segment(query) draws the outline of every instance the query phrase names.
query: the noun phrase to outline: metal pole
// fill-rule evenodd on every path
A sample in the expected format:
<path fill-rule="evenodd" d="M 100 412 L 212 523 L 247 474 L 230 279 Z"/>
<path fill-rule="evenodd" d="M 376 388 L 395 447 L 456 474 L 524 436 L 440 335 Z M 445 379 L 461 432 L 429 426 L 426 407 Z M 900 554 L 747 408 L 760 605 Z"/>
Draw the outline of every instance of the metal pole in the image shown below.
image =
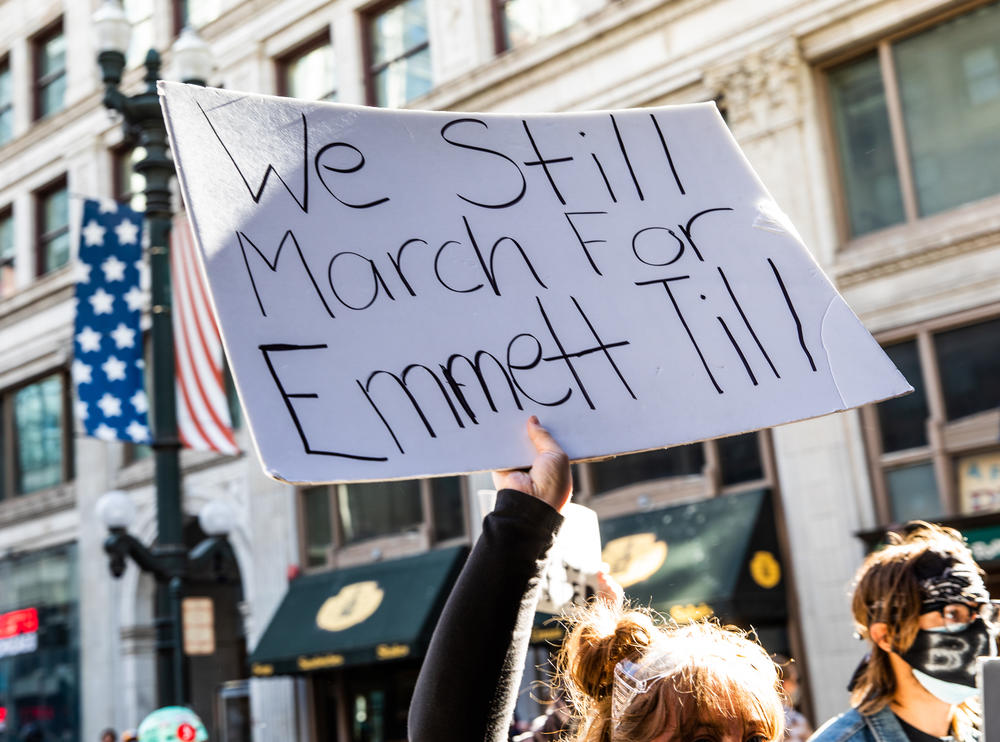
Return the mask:
<path fill-rule="evenodd" d="M 185 700 L 180 618 L 181 578 L 184 572 L 186 556 L 183 540 L 179 461 L 179 441 L 177 431 L 175 397 L 175 365 L 172 324 L 169 234 L 171 226 L 170 179 L 175 171 L 167 155 L 167 136 L 156 89 L 160 65 L 159 53 L 151 49 L 146 60 L 146 91 L 132 98 L 134 115 L 130 121 L 138 130 L 140 144 L 145 150 L 145 157 L 135 164 L 135 170 L 145 177 L 146 221 L 149 238 L 149 259 L 151 286 L 152 348 L 151 370 L 152 422 L 158 536 L 153 550 L 169 579 L 158 581 L 158 609 L 156 642 L 159 665 L 159 694 L 162 705 L 182 704 Z"/>

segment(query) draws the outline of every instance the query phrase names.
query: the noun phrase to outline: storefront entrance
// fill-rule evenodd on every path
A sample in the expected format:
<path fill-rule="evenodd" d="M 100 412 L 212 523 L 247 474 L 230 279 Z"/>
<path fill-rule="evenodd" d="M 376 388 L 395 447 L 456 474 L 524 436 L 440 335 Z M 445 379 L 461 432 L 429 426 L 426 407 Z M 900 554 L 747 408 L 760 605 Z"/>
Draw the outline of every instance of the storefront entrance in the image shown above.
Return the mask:
<path fill-rule="evenodd" d="M 20 740 L 31 734 L 44 741 L 77 742 L 79 729 L 79 628 L 76 568 L 76 544 L 14 555 L 0 561 L 0 742 Z"/>
<path fill-rule="evenodd" d="M 339 672 L 317 673 L 312 680 L 316 726 L 316 739 L 331 740 L 338 742 L 405 742 L 407 715 L 420 665 L 419 660 L 408 660 L 396 664 L 353 668 Z"/>

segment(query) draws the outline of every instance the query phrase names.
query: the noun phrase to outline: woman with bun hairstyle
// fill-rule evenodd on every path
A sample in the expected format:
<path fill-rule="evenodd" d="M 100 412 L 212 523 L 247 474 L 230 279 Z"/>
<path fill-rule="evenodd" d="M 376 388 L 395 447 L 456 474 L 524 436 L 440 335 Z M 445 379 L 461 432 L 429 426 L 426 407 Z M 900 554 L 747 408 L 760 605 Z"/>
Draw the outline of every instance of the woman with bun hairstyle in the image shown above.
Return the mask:
<path fill-rule="evenodd" d="M 597 600 L 573 619 L 561 658 L 561 680 L 577 717 L 576 732 L 564 742 L 779 742 L 784 731 L 777 668 L 761 647 L 739 630 L 702 622 L 684 626 L 658 625 L 649 613 L 625 608 L 619 600 Z M 409 742 L 505 742 L 515 703 L 546 557 L 563 517 L 558 513 L 570 499 L 572 485 L 568 457 L 534 416 L 528 421 L 528 435 L 537 452 L 531 470 L 494 472 L 497 506 L 483 521 L 483 531 L 449 597 L 432 637 L 409 711 Z"/>

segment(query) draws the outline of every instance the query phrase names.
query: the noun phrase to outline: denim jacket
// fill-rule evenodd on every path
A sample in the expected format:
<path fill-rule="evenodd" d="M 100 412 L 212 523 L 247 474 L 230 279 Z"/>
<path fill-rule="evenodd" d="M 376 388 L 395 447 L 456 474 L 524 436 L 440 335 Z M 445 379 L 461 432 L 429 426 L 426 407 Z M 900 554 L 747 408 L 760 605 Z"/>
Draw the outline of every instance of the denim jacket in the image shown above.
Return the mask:
<path fill-rule="evenodd" d="M 887 707 L 871 715 L 864 715 L 854 708 L 830 720 L 814 733 L 807 742 L 908 742 L 910 741 L 894 713 Z M 969 740 L 956 740 L 956 742 L 978 742 L 981 738 L 981 733 L 973 732 Z"/>
<path fill-rule="evenodd" d="M 858 710 L 853 708 L 827 722 L 810 737 L 809 742 L 910 742 L 894 713 L 887 707 L 869 716 L 863 715 Z"/>

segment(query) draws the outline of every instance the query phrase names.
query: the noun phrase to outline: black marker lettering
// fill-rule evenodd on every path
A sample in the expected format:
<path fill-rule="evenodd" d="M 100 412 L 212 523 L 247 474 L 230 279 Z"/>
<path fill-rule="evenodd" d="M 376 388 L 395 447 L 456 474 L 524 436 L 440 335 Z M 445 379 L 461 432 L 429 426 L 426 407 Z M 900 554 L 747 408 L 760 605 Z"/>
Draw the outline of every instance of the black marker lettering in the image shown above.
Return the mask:
<path fill-rule="evenodd" d="M 732 334 L 727 325 L 721 316 L 716 317 L 737 353 L 746 371 L 754 386 L 758 386 L 758 382 L 741 348 Z"/>
<path fill-rule="evenodd" d="M 386 254 L 400 279 L 411 296 L 416 297 L 417 295 L 404 274 L 401 267 L 402 256 L 405 249 L 412 244 L 417 243 L 427 246 L 427 242 L 418 238 L 411 238 L 403 243 L 398 250 L 395 257 L 390 253 Z"/>
<path fill-rule="evenodd" d="M 705 261 L 693 240 L 691 234 L 692 228 L 696 220 L 707 214 L 716 212 L 733 211 L 731 207 L 717 207 L 700 211 L 691 217 L 688 221 L 686 225 L 678 225 L 694 251 L 699 261 Z"/>
<path fill-rule="evenodd" d="M 473 248 L 482 269 L 496 297 L 502 295 L 496 279 L 495 264 L 496 253 L 501 244 L 507 242 L 511 243 L 520 255 L 535 281 L 543 288 L 548 288 L 537 273 L 521 245 L 512 237 L 502 237 L 495 241 L 490 251 L 489 263 L 488 267 L 467 218 L 463 216 L 463 222 Z"/>
<path fill-rule="evenodd" d="M 676 184 L 681 194 L 685 196 L 685 190 L 679 177 L 672 158 L 664 136 L 655 115 L 651 113 L 650 118 L 655 128 L 667 159 L 668 164 Z"/>
<path fill-rule="evenodd" d="M 812 371 L 816 372 L 817 368 L 812 356 L 805 342 L 802 324 L 795 309 L 785 285 L 777 268 L 772 260 L 769 257 L 767 260 L 774 274 L 796 326 L 799 343 L 810 364 Z"/>
<path fill-rule="evenodd" d="M 523 164 L 527 166 L 541 166 L 552 189 L 562 205 L 566 205 L 566 202 L 554 181 L 548 165 L 573 161 L 573 156 L 547 159 L 543 157 L 534 139 L 526 121 L 522 119 L 522 125 L 534 151 L 539 160 L 523 162 Z"/>
<path fill-rule="evenodd" d="M 507 384 L 517 409 L 524 410 L 518 395 L 513 380 L 505 367 L 496 357 L 484 350 L 478 350 L 474 356 L 474 361 L 466 356 L 459 354 L 452 354 L 448 359 L 446 365 L 440 365 L 441 370 L 453 393 L 463 408 L 473 424 L 479 424 L 476 415 L 461 388 L 465 386 L 456 380 L 454 365 L 460 360 L 465 362 L 473 373 L 478 381 L 483 394 L 491 410 L 497 413 L 497 409 L 484 376 L 482 366 L 482 358 L 487 357 L 495 363 Z"/>
<path fill-rule="evenodd" d="M 372 384 L 375 378 L 382 375 L 387 376 L 396 381 L 401 391 L 403 391 L 431 437 L 436 438 L 436 434 L 421 406 L 409 388 L 407 378 L 414 369 L 421 369 L 427 373 L 437 386 L 460 428 L 465 427 L 442 382 L 431 369 L 420 364 L 409 364 L 403 371 L 401 376 L 386 370 L 377 370 L 369 374 L 363 388 L 370 404 L 374 407 L 392 435 L 398 446 L 400 446 L 399 442 L 378 406 L 370 396 Z"/>
<path fill-rule="evenodd" d="M 351 208 L 360 209 L 370 208 L 388 202 L 390 197 L 383 197 L 368 202 L 356 204 L 344 200 L 338 196 L 327 182 L 323 171 L 341 174 L 351 174 L 359 171 L 364 167 L 366 160 L 360 149 L 348 143 L 340 142 L 334 142 L 326 145 L 317 152 L 314 161 L 316 173 L 325 189 L 340 203 Z M 358 163 L 348 167 L 337 167 L 326 164 L 321 164 L 320 160 L 326 153 L 336 148 L 347 148 L 358 155 Z"/>
<path fill-rule="evenodd" d="M 641 229 L 634 234 L 632 240 L 632 250 L 637 259 L 644 264 L 652 266 L 664 266 L 671 265 L 682 257 L 684 250 L 684 242 L 669 228 L 658 226 L 652 226 Z M 671 258 L 663 262 L 657 262 L 644 259 L 639 253 L 639 247 L 638 243 L 641 235 L 653 231 L 663 231 L 668 233 L 677 243 L 677 250 L 675 255 Z"/>
<path fill-rule="evenodd" d="M 373 260 L 354 252 L 346 251 L 335 254 L 328 264 L 328 282 L 333 293 L 343 306 L 353 310 L 364 310 L 371 306 L 377 298 L 380 290 L 384 291 L 390 300 L 395 300 Z M 358 306 L 350 304 L 337 290 L 334 278 L 334 265 L 336 261 L 345 256 L 352 256 L 368 264 L 372 278 L 372 289 L 370 298 L 365 304 Z M 359 283 L 352 274 L 349 284 L 355 286 Z"/>
<path fill-rule="evenodd" d="M 770 367 L 776 378 L 781 378 L 776 368 L 762 344 L 733 291 L 727 278 L 721 267 L 717 267 L 719 273 L 724 283 L 730 297 L 737 309 L 744 323 Z"/>
<path fill-rule="evenodd" d="M 236 232 L 249 278 L 263 317 L 267 315 L 249 263 L 246 247 L 248 243 L 272 272 L 276 273 L 281 252 L 286 242 L 290 240 L 296 251 L 310 281 L 326 311 L 331 318 L 335 317 L 320 289 L 305 259 L 301 249 L 293 233 L 288 229 L 283 237 L 274 255 L 273 261 L 268 259 L 246 234 L 240 231 Z"/>
<path fill-rule="evenodd" d="M 518 370 L 530 370 L 538 366 L 542 359 L 543 354 L 541 343 L 532 335 L 528 333 L 522 333 L 517 335 L 508 343 L 506 356 L 507 366 L 510 371 L 510 378 L 520 393 L 535 403 L 543 406 L 552 407 L 561 405 L 570 399 L 573 389 L 569 388 L 564 396 L 553 402 L 545 402 L 535 398 L 526 392 L 514 373 Z M 512 354 L 515 343 L 522 338 L 528 338 L 534 343 L 535 353 L 531 360 L 524 363 L 515 363 L 512 358 Z"/>
<path fill-rule="evenodd" d="M 251 186 L 232 153 L 223 141 L 208 115 L 199 102 L 197 104 L 213 133 L 223 148 L 246 187 L 254 203 L 259 203 L 270 176 L 272 172 L 278 179 L 295 202 L 304 213 L 308 213 L 308 138 L 306 118 L 302 113 L 302 124 L 303 132 L 302 141 L 303 163 L 302 172 L 303 182 L 301 199 L 296 195 L 272 165 L 268 164 L 263 177 L 255 192 Z"/>
<path fill-rule="evenodd" d="M 479 119 L 469 118 L 462 118 L 451 121 L 443 126 L 440 132 L 442 138 L 451 145 L 462 148 L 485 153 L 499 157 L 513 165 L 521 182 L 518 194 L 506 202 L 494 204 L 484 203 L 473 200 L 461 194 L 455 194 L 461 199 L 466 202 L 483 208 L 500 209 L 509 207 L 519 202 L 526 193 L 526 181 L 523 174 L 515 161 L 503 153 L 487 148 L 460 142 L 449 138 L 445 135 L 451 127 L 459 124 L 470 123 L 479 124 L 484 128 L 488 128 L 486 122 Z"/>
<path fill-rule="evenodd" d="M 704 369 L 716 390 L 720 394 L 724 393 L 714 377 L 700 348 L 690 329 L 672 292 L 669 283 L 673 281 L 689 279 L 691 276 L 685 275 L 662 279 L 647 281 L 635 282 L 635 285 L 640 286 L 656 284 L 661 284 L 664 288 L 670 301 L 696 352 L 700 359 Z"/>
<path fill-rule="evenodd" d="M 441 274 L 440 267 L 440 260 L 445 248 L 451 245 L 461 246 L 462 243 L 454 240 L 450 240 L 443 243 L 437 251 L 435 255 L 434 266 L 435 275 L 440 284 L 447 289 L 456 293 L 469 293 L 474 292 L 482 288 L 484 284 L 480 283 L 470 288 L 459 289 L 454 287 L 447 282 Z M 480 255 L 480 264 L 482 264 L 482 259 Z"/>
<path fill-rule="evenodd" d="M 290 393 L 285 390 L 278 376 L 270 357 L 269 353 L 322 349 L 328 348 L 327 344 L 305 345 L 279 344 L 267 344 L 259 346 L 268 369 L 302 442 L 305 453 L 312 455 L 321 455 L 367 461 L 388 461 L 387 457 L 369 456 L 322 450 L 312 448 L 292 403 L 292 399 L 318 399 L 318 393 Z"/>
<path fill-rule="evenodd" d="M 640 201 L 644 201 L 644 196 L 633 168 L 616 120 L 613 114 L 610 115 L 611 120 L 620 150 L 622 154 Z"/>
<path fill-rule="evenodd" d="M 608 213 L 604 211 L 583 211 L 581 212 L 563 212 L 566 218 L 583 250 L 586 257 L 592 268 L 597 275 L 603 275 L 597 265 L 592 255 L 587 246 L 591 244 L 605 244 L 608 240 L 601 239 L 583 240 L 577 227 L 571 217 L 582 215 L 604 215 Z"/>

